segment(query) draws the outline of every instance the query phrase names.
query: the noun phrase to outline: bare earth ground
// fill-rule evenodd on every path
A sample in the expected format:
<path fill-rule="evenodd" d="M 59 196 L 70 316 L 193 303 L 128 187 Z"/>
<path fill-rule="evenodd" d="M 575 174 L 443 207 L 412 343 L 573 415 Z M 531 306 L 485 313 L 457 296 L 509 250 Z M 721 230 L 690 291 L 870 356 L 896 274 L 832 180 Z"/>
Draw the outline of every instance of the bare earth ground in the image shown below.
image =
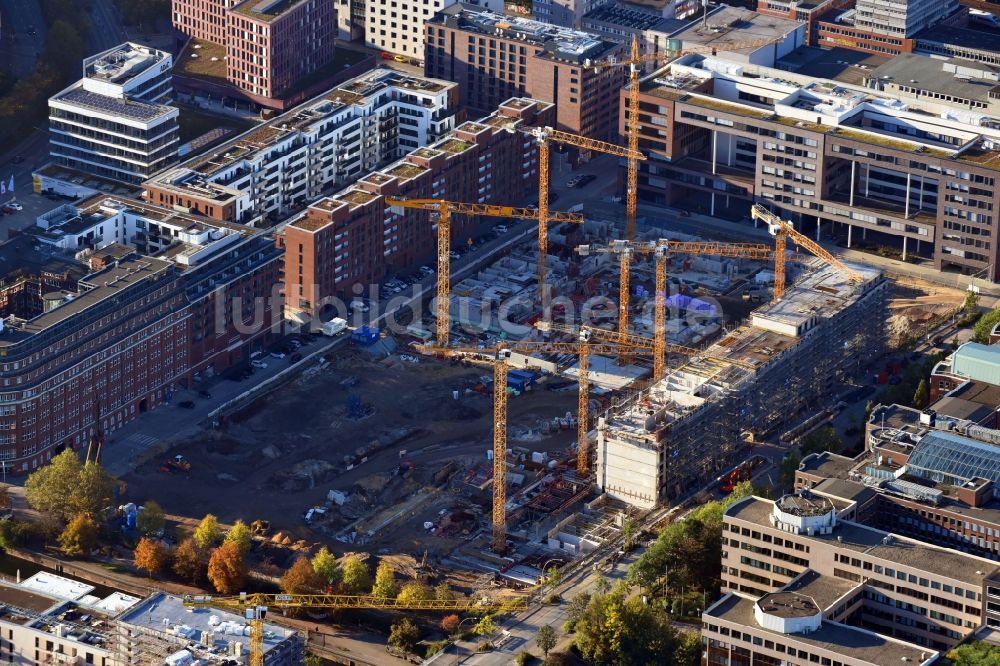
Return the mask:
<path fill-rule="evenodd" d="M 944 317 L 949 315 L 964 302 L 965 292 L 959 289 L 942 286 L 915 278 L 901 278 L 894 279 L 889 305 L 889 315 L 888 326 L 891 347 L 895 347 L 900 337 L 906 334 L 912 335 Z"/>
<path fill-rule="evenodd" d="M 182 455 L 193 465 L 189 475 L 160 472 L 160 459 L 143 465 L 123 478 L 142 500 L 155 499 L 171 514 L 198 518 L 211 511 L 223 521 L 266 519 L 285 544 L 326 542 L 335 550 L 409 554 L 419 559 L 426 549 L 435 558 L 467 539 L 488 506 L 489 491 L 480 491 L 463 482 L 469 469 L 491 466 L 485 455 L 492 445 L 492 396 L 474 393 L 453 401 L 451 391 L 472 389 L 490 369 L 422 358 L 418 364 L 401 362 L 397 356 L 378 362 L 359 350 L 339 351 L 327 368 L 309 376 L 305 374 L 229 418 L 221 430 L 207 432 L 170 450 L 167 456 Z M 534 431 L 523 445 L 533 451 L 566 452 L 574 433 L 564 430 L 547 437 L 537 433 L 541 421 L 563 416 L 576 408 L 577 392 L 536 390 L 509 400 L 509 447 L 521 445 L 517 438 L 528 429 Z M 335 489 L 349 495 L 343 507 L 334 506 L 307 526 L 302 514 L 310 507 L 327 503 L 327 492 Z M 425 521 L 437 522 L 450 512 L 457 520 L 443 536 L 433 536 L 424 527 Z M 366 415 L 360 419 L 349 416 L 352 393 Z M 402 463 L 413 463 L 412 473 L 400 473 Z M 356 386 L 345 386 L 351 376 L 357 378 Z"/>

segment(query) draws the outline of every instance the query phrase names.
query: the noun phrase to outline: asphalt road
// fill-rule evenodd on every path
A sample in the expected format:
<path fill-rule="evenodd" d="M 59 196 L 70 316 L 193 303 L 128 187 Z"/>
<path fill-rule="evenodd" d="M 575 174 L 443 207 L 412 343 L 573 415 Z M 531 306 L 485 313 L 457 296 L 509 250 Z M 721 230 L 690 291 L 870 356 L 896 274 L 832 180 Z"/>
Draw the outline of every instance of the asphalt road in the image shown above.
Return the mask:
<path fill-rule="evenodd" d="M 0 11 L 3 15 L 2 39 L 0 39 L 0 61 L 8 65 L 12 73 L 18 78 L 27 77 L 33 68 L 38 55 L 45 43 L 46 27 L 39 0 L 0 0 Z M 31 36 L 27 33 L 33 28 L 36 34 Z"/>
<path fill-rule="evenodd" d="M 128 35 L 124 27 L 117 9 L 113 0 L 90 0 L 91 4 L 90 16 L 92 24 L 89 41 L 92 51 L 96 53 L 111 48 L 128 40 Z"/>

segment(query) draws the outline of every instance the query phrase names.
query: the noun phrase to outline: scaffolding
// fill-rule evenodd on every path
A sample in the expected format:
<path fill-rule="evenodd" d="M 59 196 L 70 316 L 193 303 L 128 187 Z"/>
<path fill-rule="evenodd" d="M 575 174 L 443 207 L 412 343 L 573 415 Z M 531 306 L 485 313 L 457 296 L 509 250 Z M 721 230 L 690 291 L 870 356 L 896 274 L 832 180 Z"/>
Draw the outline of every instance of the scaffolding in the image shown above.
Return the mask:
<path fill-rule="evenodd" d="M 813 262 L 780 302 L 763 305 L 751 314 L 750 321 L 725 336 L 699 356 L 682 364 L 643 392 L 613 407 L 598 423 L 598 484 L 611 496 L 647 509 L 687 493 L 748 457 L 747 440 L 765 436 L 788 426 L 805 410 L 831 394 L 836 383 L 846 376 L 857 376 L 885 350 L 884 327 L 871 324 L 885 319 L 889 287 L 878 271 L 864 269 L 864 283 L 857 285 L 828 266 Z"/>

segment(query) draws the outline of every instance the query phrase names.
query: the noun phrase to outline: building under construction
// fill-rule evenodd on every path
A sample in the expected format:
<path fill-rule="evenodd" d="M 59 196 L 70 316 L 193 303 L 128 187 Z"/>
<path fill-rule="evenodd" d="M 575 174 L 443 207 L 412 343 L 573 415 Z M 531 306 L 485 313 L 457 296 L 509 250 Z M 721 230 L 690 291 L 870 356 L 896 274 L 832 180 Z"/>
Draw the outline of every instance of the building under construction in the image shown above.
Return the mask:
<path fill-rule="evenodd" d="M 844 377 L 858 375 L 885 350 L 884 328 L 871 323 L 885 320 L 889 285 L 878 270 L 852 264 L 864 281 L 854 284 L 838 270 L 814 260 L 780 301 L 761 306 L 750 315 L 749 321 L 668 374 L 650 388 L 611 409 L 598 423 L 597 482 L 608 495 L 646 509 L 679 495 L 744 458 L 749 442 L 790 426 L 803 411 L 825 395 Z"/>

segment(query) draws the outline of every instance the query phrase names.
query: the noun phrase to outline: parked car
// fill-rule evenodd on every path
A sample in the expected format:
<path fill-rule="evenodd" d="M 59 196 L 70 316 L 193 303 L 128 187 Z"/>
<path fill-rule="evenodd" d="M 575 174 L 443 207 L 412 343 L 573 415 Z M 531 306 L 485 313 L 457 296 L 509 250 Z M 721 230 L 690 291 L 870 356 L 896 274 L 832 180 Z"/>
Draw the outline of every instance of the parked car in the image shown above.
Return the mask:
<path fill-rule="evenodd" d="M 268 367 L 266 362 L 256 359 L 251 361 L 251 366 L 260 369 L 264 369 Z"/>
<path fill-rule="evenodd" d="M 23 205 L 17 202 L 12 201 L 7 204 L 7 205 L 15 211 L 22 211 L 23 209 Z"/>
<path fill-rule="evenodd" d="M 392 54 L 383 51 L 380 55 L 382 59 L 389 60 L 393 58 Z"/>
<path fill-rule="evenodd" d="M 198 393 L 199 397 L 203 398 L 204 399 L 211 399 L 213 395 L 209 392 L 205 390 L 199 390 Z"/>
<path fill-rule="evenodd" d="M 274 351 L 270 353 L 270 356 L 277 359 L 282 359 L 285 357 L 285 353 L 284 353 L 280 351 Z"/>
<path fill-rule="evenodd" d="M 289 362 L 291 363 L 295 363 L 301 360 L 302 358 L 302 354 L 298 352 L 294 352 L 289 358 Z"/>
<path fill-rule="evenodd" d="M 192 409 L 195 407 L 195 403 L 190 400 L 185 400 L 178 403 L 178 407 L 186 409 Z"/>

